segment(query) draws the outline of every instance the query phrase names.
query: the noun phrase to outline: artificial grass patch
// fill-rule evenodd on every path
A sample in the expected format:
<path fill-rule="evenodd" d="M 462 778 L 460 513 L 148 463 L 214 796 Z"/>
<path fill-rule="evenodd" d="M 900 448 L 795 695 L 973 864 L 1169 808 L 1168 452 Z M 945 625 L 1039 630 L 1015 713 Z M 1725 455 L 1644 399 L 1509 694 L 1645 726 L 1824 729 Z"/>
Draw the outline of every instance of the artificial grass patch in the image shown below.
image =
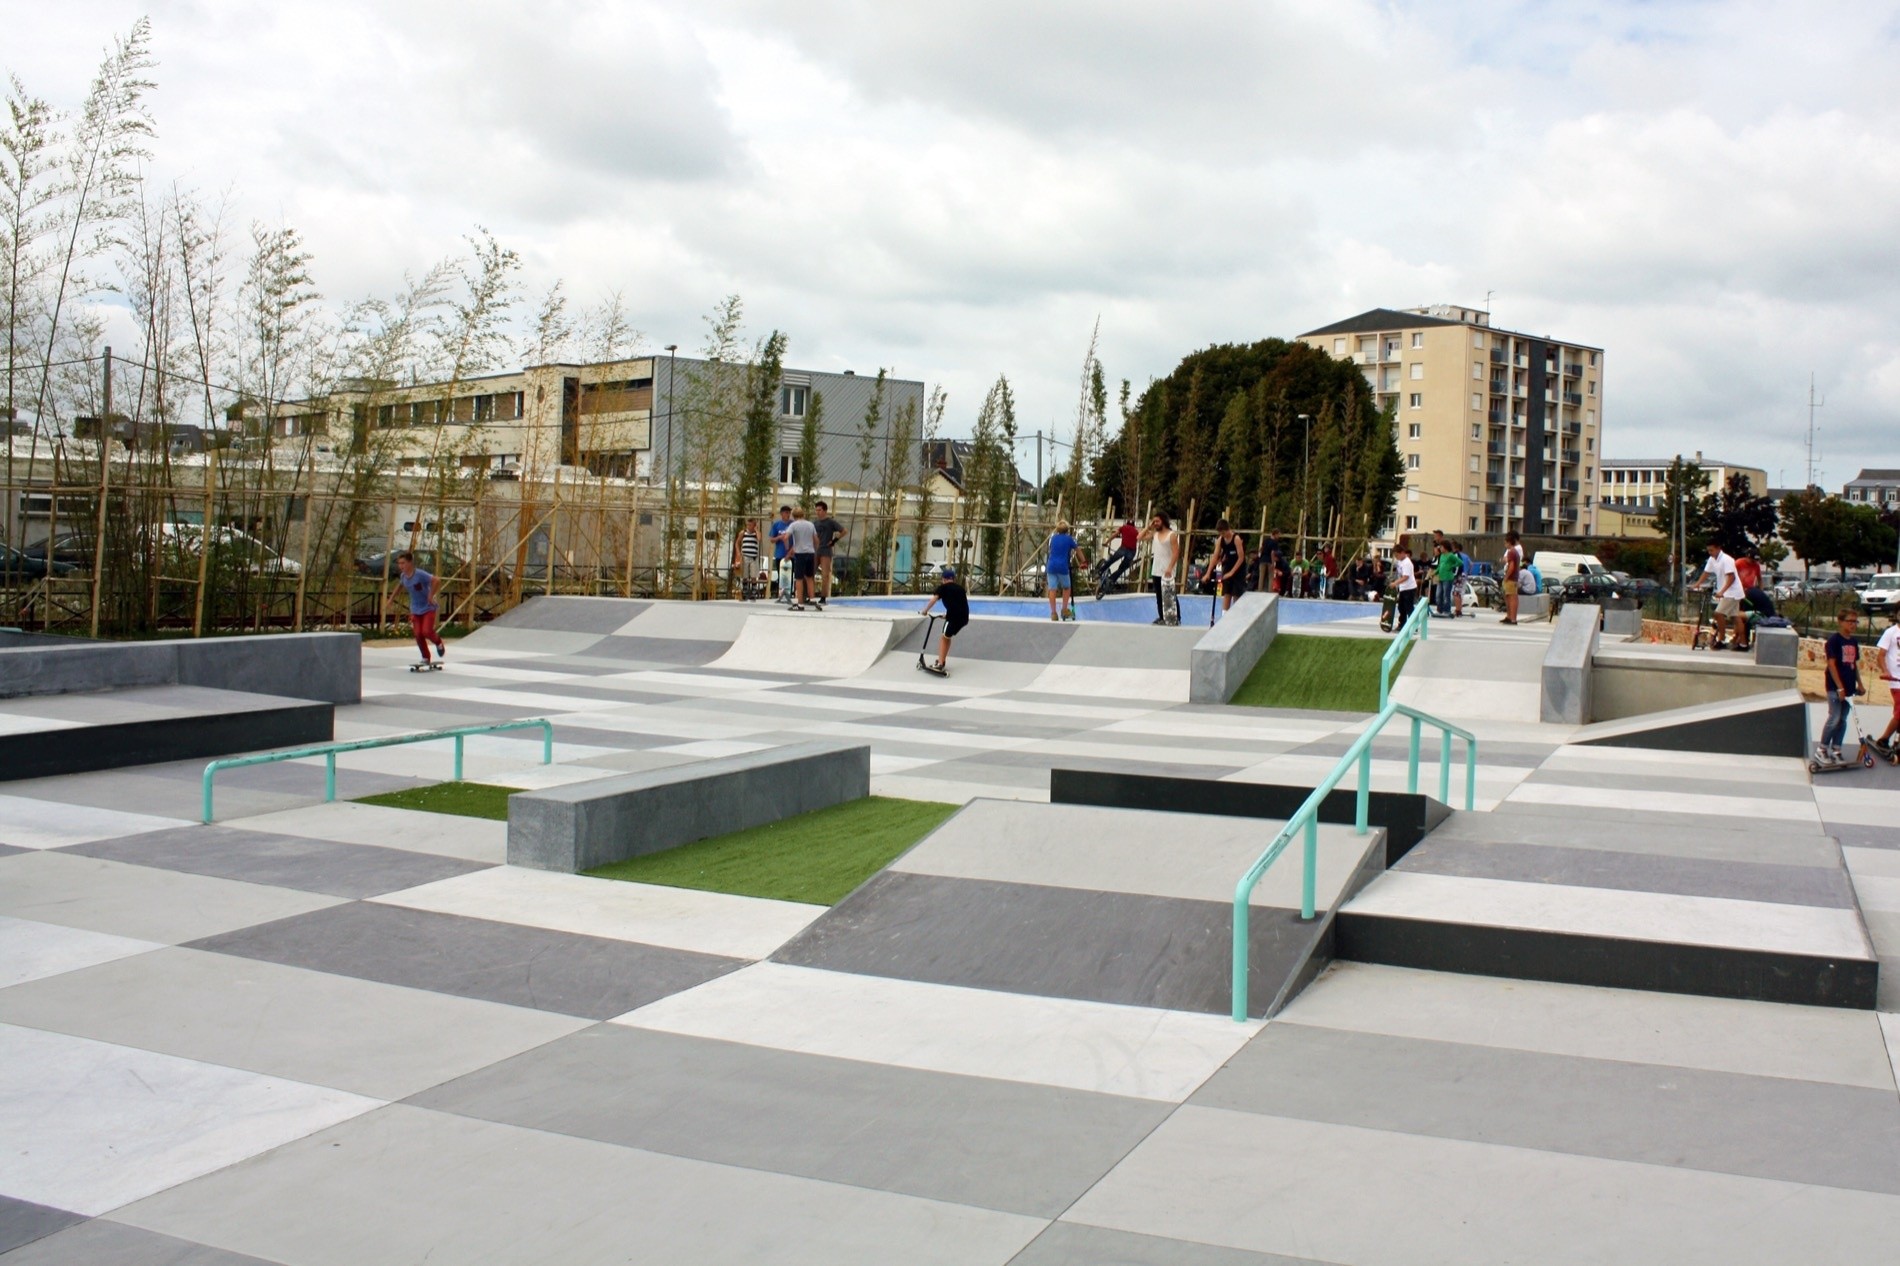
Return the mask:
<path fill-rule="evenodd" d="M 823 905 L 834 904 L 956 812 L 957 805 L 879 797 L 871 797 L 586 871 L 596 877 Z"/>
<path fill-rule="evenodd" d="M 1383 638 L 1348 638 L 1298 634 L 1277 636 L 1230 702 L 1242 706 L 1369 713 L 1379 711 L 1379 662 L 1391 643 Z M 1410 652 L 1410 646 L 1401 656 L 1399 669 Z"/>
<path fill-rule="evenodd" d="M 389 807 L 505 821 L 508 815 L 507 798 L 520 789 L 469 782 L 445 782 L 436 784 L 357 798 L 358 802 Z"/>

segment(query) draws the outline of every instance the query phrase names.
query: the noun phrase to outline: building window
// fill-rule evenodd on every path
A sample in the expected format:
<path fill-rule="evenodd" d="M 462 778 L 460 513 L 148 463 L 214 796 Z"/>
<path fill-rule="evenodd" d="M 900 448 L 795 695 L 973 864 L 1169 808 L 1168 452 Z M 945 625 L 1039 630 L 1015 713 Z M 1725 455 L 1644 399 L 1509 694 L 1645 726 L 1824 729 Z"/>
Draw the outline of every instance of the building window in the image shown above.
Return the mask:
<path fill-rule="evenodd" d="M 1346 353 L 1346 339 L 1342 337 L 1334 339 L 1334 355 L 1343 357 Z"/>
<path fill-rule="evenodd" d="M 1479 469 L 1480 460 L 1479 456 L 1474 454 L 1469 457 L 1469 470 L 1475 474 Z"/>
<path fill-rule="evenodd" d="M 780 395 L 781 416 L 791 418 L 803 418 L 806 413 L 809 392 L 809 388 L 805 386 L 786 385 L 782 387 Z"/>
<path fill-rule="evenodd" d="M 1422 408 L 1422 393 L 1409 393 L 1408 400 L 1409 408 L 1416 409 Z"/>
<path fill-rule="evenodd" d="M 1411 348 L 1422 348 L 1423 344 L 1423 335 L 1419 332 L 1414 332 L 1411 336 Z"/>
<path fill-rule="evenodd" d="M 1483 396 L 1479 393 L 1473 393 L 1471 397 L 1471 407 L 1473 411 L 1483 411 Z"/>
<path fill-rule="evenodd" d="M 1594 379 L 1587 382 L 1587 394 L 1594 397 L 1596 393 L 1596 383 Z"/>
<path fill-rule="evenodd" d="M 1471 366 L 1471 377 L 1475 380 L 1482 380 L 1484 376 L 1484 366 L 1478 362 L 1473 362 Z"/>
<path fill-rule="evenodd" d="M 1415 515 L 1408 515 L 1405 519 L 1405 526 L 1408 531 L 1414 531 L 1419 529 L 1419 517 Z"/>
<path fill-rule="evenodd" d="M 1586 451 L 1594 452 L 1594 438 L 1592 437 L 1586 439 Z"/>
<path fill-rule="evenodd" d="M 1588 354 L 1588 362 L 1591 367 L 1595 367 L 1598 362 L 1598 354 L 1593 351 Z"/>
<path fill-rule="evenodd" d="M 1418 470 L 1421 466 L 1421 457 L 1418 453 L 1407 454 L 1407 468 L 1413 470 Z"/>
<path fill-rule="evenodd" d="M 1473 532 L 1477 532 L 1479 520 L 1474 515 L 1468 518 L 1468 531 Z"/>
<path fill-rule="evenodd" d="M 1468 488 L 1468 500 L 1475 502 L 1480 499 L 1480 488 L 1476 485 L 1470 485 Z"/>
<path fill-rule="evenodd" d="M 800 477 L 799 460 L 797 454 L 781 454 L 779 460 L 779 484 L 797 484 L 801 482 Z"/>
<path fill-rule="evenodd" d="M 1471 431 L 1471 439 L 1475 441 L 1482 440 L 1482 424 L 1472 424 Z"/>
<path fill-rule="evenodd" d="M 1421 380 L 1424 376 L 1424 366 L 1422 362 L 1412 362 L 1409 367 L 1409 377 L 1414 380 Z"/>

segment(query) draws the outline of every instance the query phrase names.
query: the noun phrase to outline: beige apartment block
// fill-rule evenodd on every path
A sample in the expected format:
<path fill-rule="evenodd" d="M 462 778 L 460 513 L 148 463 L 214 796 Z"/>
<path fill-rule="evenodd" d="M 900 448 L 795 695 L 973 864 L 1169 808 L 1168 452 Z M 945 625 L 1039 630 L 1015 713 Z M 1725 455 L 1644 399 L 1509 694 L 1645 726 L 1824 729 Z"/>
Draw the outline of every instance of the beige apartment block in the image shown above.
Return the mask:
<path fill-rule="evenodd" d="M 1666 477 L 1675 456 L 1660 458 L 1608 458 L 1600 463 L 1601 479 L 1599 529 L 1602 535 L 1661 535 L 1655 528 L 1655 510 L 1661 507 L 1667 494 Z M 1684 460 L 1696 463 L 1710 478 L 1710 492 L 1722 491 L 1731 475 L 1740 475 L 1758 495 L 1770 495 L 1766 470 L 1707 459 L 1700 450 L 1691 455 L 1682 455 Z"/>
<path fill-rule="evenodd" d="M 1300 335 L 1300 341 L 1360 366 L 1381 407 L 1392 409 L 1407 482 L 1381 539 L 1438 528 L 1454 536 L 1512 531 L 1553 535 L 1588 535 L 1597 531 L 1605 356 L 1601 348 L 1493 328 L 1487 311 L 1450 305 L 1403 310 L 1375 309 Z"/>

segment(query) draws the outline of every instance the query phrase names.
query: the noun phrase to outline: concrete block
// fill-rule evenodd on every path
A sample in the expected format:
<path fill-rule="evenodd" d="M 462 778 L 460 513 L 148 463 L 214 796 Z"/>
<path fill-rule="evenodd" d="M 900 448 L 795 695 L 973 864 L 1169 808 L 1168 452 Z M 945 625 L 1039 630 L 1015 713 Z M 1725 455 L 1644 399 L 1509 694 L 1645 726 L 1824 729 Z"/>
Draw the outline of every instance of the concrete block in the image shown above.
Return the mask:
<path fill-rule="evenodd" d="M 1230 700 L 1269 648 L 1277 632 L 1278 595 L 1250 593 L 1243 595 L 1193 647 L 1190 657 L 1190 703 L 1222 704 Z"/>
<path fill-rule="evenodd" d="M 21 697 L 176 684 L 177 658 L 170 642 L 113 643 L 78 639 L 60 639 L 59 644 L 27 643 L 0 647 L 0 697 Z"/>
<path fill-rule="evenodd" d="M 1627 609 L 1611 608 L 1604 610 L 1602 618 L 1602 633 L 1607 637 L 1633 638 L 1641 635 L 1643 618 L 1640 609 Z"/>
<path fill-rule="evenodd" d="M 317 700 L 341 705 L 361 702 L 361 638 L 355 634 L 315 632 L 181 640 L 165 643 L 177 653 L 177 684 Z"/>
<path fill-rule="evenodd" d="M 1546 618 L 1549 613 L 1549 605 L 1548 594 L 1540 593 L 1531 595 L 1521 595 L 1519 599 L 1519 621 L 1524 622 Z"/>
<path fill-rule="evenodd" d="M 1577 604 L 1564 607 L 1558 617 L 1542 667 L 1541 680 L 1540 720 L 1546 723 L 1581 725 L 1591 721 L 1591 673 L 1599 637 L 1599 609 L 1594 606 Z"/>
<path fill-rule="evenodd" d="M 538 869 L 574 873 L 865 797 L 870 792 L 870 747 L 836 742 L 810 742 L 660 770 L 611 777 L 514 795 L 509 799 L 508 864 Z"/>
<path fill-rule="evenodd" d="M 1757 629 L 1755 633 L 1755 662 L 1759 665 L 1782 667 L 1798 667 L 1798 660 L 1800 639 L 1796 630 L 1790 627 Z"/>

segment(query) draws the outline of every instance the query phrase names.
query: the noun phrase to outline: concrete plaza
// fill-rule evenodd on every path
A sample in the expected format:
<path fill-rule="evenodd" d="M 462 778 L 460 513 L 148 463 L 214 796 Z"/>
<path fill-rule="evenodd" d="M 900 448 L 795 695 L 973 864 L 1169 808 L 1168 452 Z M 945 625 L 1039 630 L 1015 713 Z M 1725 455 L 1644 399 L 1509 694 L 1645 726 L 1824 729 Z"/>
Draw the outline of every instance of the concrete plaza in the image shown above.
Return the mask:
<path fill-rule="evenodd" d="M 966 803 L 966 810 L 879 877 L 864 913 L 506 867 L 505 824 L 347 803 L 347 798 L 443 780 L 447 751 L 423 744 L 344 756 L 337 804 L 321 804 L 321 762 L 262 766 L 221 776 L 216 825 L 198 823 L 200 760 L 8 783 L 0 800 L 0 1262 L 153 1264 L 568 1263 L 1171 1263 L 1891 1263 L 1900 1252 L 1900 783 L 1886 767 L 1813 783 L 1798 760 L 1578 745 L 1574 728 L 1539 724 L 1532 683 L 1546 633 L 1485 618 L 1434 625 L 1399 693 L 1473 729 L 1483 744 L 1475 802 L 1356 894 L 1323 867 L 1322 899 L 1364 919 L 1445 920 L 1723 952 L 1878 962 L 1877 1008 L 1821 1007 L 1337 961 L 1271 1020 L 1236 1023 L 1201 1004 L 1207 975 L 1225 980 L 1225 926 L 1207 923 L 1274 828 L 1256 820 L 1046 804 L 1052 767 L 1310 785 L 1331 769 L 1365 718 L 1190 705 L 1165 630 L 991 623 L 939 680 L 915 671 L 916 632 L 892 649 L 839 612 L 801 617 L 597 599 L 532 602 L 452 651 L 447 672 L 412 676 L 405 651 L 366 651 L 362 704 L 337 710 L 338 739 L 540 715 L 557 726 L 552 766 L 531 734 L 470 741 L 468 778 L 530 789 L 829 737 L 871 745 L 874 794 Z M 1404 738 L 1375 745 L 1375 785 L 1404 785 Z M 1287 857 L 1255 900 L 1277 910 L 1297 903 Z"/>

